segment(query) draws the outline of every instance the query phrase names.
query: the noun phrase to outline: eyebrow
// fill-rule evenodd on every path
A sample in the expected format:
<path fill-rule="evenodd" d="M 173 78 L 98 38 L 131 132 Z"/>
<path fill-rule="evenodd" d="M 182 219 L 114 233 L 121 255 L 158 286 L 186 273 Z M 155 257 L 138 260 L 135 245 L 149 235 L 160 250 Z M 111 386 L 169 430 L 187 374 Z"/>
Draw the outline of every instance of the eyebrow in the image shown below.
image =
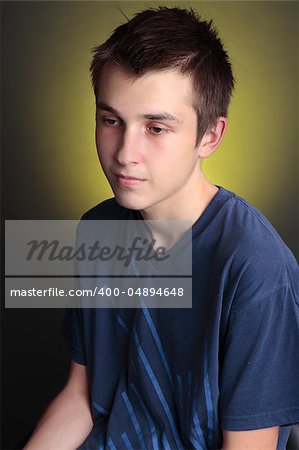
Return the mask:
<path fill-rule="evenodd" d="M 177 117 L 166 112 L 161 112 L 157 113 L 150 113 L 138 115 L 142 118 L 148 119 L 149 120 L 166 121 L 170 121 L 181 122 Z M 96 107 L 97 105 L 97 109 L 99 109 L 104 110 L 116 115 L 121 116 L 121 113 L 114 108 L 102 101 L 98 101 Z"/>

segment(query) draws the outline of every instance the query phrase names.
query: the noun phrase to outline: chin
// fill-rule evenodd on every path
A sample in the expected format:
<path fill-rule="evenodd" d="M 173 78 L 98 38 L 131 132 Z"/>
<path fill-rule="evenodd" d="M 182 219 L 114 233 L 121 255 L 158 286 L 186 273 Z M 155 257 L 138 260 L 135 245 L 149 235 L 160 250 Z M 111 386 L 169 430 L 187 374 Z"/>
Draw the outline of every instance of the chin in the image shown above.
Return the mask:
<path fill-rule="evenodd" d="M 123 207 L 133 210 L 137 210 L 137 211 L 145 209 L 146 205 L 145 202 L 140 199 L 133 199 L 128 195 L 117 195 L 117 193 L 114 193 L 116 201 Z"/>

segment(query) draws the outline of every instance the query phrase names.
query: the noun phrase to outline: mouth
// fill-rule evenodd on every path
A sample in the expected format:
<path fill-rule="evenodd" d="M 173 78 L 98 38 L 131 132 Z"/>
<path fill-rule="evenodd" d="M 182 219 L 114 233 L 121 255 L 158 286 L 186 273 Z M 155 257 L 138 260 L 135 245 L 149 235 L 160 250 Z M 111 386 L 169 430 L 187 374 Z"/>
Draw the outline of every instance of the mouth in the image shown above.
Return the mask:
<path fill-rule="evenodd" d="M 123 175 L 118 173 L 115 173 L 116 176 L 123 179 L 127 180 L 131 180 L 146 181 L 143 179 L 130 176 Z"/>
<path fill-rule="evenodd" d="M 120 186 L 131 186 L 138 185 L 147 180 L 139 178 L 138 178 L 121 174 L 119 173 L 114 173 L 115 176 L 117 181 Z"/>

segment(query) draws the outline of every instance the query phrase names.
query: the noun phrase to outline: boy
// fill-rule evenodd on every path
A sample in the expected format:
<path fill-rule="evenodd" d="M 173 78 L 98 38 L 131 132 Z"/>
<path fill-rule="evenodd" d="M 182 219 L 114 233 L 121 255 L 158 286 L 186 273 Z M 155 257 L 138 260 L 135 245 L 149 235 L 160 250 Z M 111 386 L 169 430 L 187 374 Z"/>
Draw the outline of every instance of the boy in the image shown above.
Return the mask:
<path fill-rule="evenodd" d="M 72 449 L 76 448 L 143 449 L 284 449 L 291 425 L 299 421 L 299 361 L 296 353 L 299 335 L 298 292 L 299 277 L 298 266 L 290 251 L 264 216 L 236 194 L 211 183 L 202 172 L 201 162 L 218 148 L 226 131 L 228 106 L 234 83 L 229 59 L 211 23 L 200 20 L 192 11 L 162 7 L 143 11 L 117 29 L 107 41 L 95 50 L 91 70 L 96 100 L 96 140 L 100 163 L 116 197 L 97 206 L 83 216 L 84 220 L 122 220 L 171 221 L 188 220 L 192 228 L 192 308 L 76 309 L 67 311 L 63 331 L 72 352 L 72 365 L 67 385 L 48 408 L 25 449 Z M 166 248 L 174 246 L 180 238 L 170 233 Z"/>

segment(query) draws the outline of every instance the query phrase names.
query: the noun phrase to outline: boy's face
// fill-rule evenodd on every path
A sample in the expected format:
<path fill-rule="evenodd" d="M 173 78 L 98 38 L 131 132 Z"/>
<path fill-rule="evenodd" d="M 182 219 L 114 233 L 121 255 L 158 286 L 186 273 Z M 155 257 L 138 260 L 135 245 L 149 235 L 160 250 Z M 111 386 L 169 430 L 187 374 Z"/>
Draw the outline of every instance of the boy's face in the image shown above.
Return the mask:
<path fill-rule="evenodd" d="M 197 115 L 192 103 L 193 88 L 191 78 L 184 76 L 177 70 L 152 72 L 144 76 L 137 78 L 114 64 L 105 64 L 100 78 L 98 88 L 96 130 L 96 141 L 99 158 L 104 172 L 119 203 L 125 207 L 140 210 L 158 217 L 174 211 L 186 202 L 190 201 L 190 195 L 194 197 L 200 178 L 200 168 L 198 152 L 196 148 Z"/>

